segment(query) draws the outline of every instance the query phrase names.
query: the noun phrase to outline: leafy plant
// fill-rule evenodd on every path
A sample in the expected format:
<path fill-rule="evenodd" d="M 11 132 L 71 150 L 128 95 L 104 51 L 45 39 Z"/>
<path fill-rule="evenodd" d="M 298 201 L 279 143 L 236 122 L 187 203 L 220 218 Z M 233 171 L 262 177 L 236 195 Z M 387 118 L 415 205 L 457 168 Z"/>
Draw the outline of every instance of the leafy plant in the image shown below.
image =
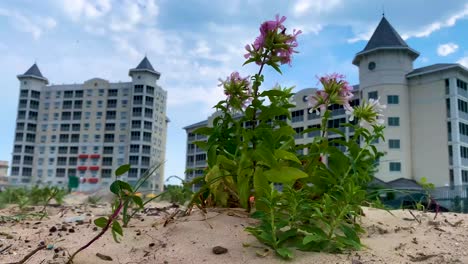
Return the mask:
<path fill-rule="evenodd" d="M 181 186 L 175 185 L 166 185 L 164 189 L 164 192 L 160 195 L 160 199 L 163 200 L 183 205 L 184 204 L 191 198 L 193 194 L 191 190 L 185 185 Z"/>
<path fill-rule="evenodd" d="M 246 229 L 263 243 L 271 247 L 281 257 L 290 259 L 293 255 L 290 247 L 306 250 L 335 252 L 361 248 L 359 235 L 363 230 L 354 220 L 362 214 L 361 206 L 368 200 L 367 187 L 376 170 L 376 160 L 382 155 L 373 144 L 377 139 L 383 139 L 382 113 L 383 107 L 377 100 L 371 99 L 353 107 L 349 104 L 353 96 L 349 85 L 340 74 L 332 74 L 318 79 L 324 88 L 307 98 L 312 111 L 321 117 L 321 124 L 301 133 L 320 132 L 311 143 L 297 146 L 294 139 L 296 132 L 285 120 L 291 119 L 290 108 L 295 107 L 291 103 L 292 89 L 278 86 L 266 91 L 260 91 L 260 86 L 264 82 L 263 69 L 268 65 L 281 74 L 280 64 L 291 64 L 291 57 L 298 45 L 296 38 L 300 31 L 288 34 L 283 23 L 287 18 L 277 16 L 276 20 L 264 22 L 259 29 L 261 33 L 252 45 L 247 45 L 246 64 L 254 62 L 259 66 L 259 72 L 249 79 L 240 77 L 239 73 L 234 72 L 220 83 L 227 97 L 214 106 L 219 115 L 213 120 L 213 126 L 197 129 L 194 133 L 208 136 L 207 142 L 195 142 L 200 147 L 207 151 L 208 167 L 204 176 L 194 179 L 190 184 L 203 184 L 199 191 L 195 193 L 190 204 L 200 207 L 217 206 L 242 207 L 251 211 L 250 197 L 255 196 L 255 211 L 251 216 L 260 220 L 260 225 Z M 331 108 L 336 105 L 343 107 L 349 117 L 349 123 L 338 124 L 341 129 L 329 127 L 332 116 Z M 354 131 L 354 135 L 346 136 L 344 129 Z M 283 186 L 283 192 L 276 190 L 274 186 Z M 306 155 L 298 155 L 297 151 L 306 150 Z"/>
<path fill-rule="evenodd" d="M 89 196 L 87 199 L 87 203 L 90 204 L 95 205 L 99 203 L 102 199 L 102 197 L 100 196 L 92 195 L 94 196 Z"/>
<path fill-rule="evenodd" d="M 123 230 L 118 218 L 122 212 L 123 218 L 122 222 L 127 225 L 137 211 L 143 209 L 146 204 L 154 198 L 148 200 L 144 202 L 141 197 L 136 194 L 140 188 L 160 165 L 154 166 L 145 173 L 136 183 L 133 187 L 127 182 L 119 180 L 114 181 L 110 186 L 110 191 L 114 194 L 116 198 L 112 205 L 112 213 L 107 217 L 101 217 L 94 220 L 94 224 L 102 230 L 97 235 L 83 246 L 81 247 L 70 256 L 67 263 L 72 263 L 76 255 L 90 246 L 101 237 L 110 229 L 115 242 L 120 243 L 120 237 L 123 236 Z M 130 170 L 130 165 L 128 164 L 119 167 L 115 172 L 115 176 L 118 177 L 126 173 Z M 131 205 L 133 204 L 139 208 L 135 209 L 130 213 Z"/>

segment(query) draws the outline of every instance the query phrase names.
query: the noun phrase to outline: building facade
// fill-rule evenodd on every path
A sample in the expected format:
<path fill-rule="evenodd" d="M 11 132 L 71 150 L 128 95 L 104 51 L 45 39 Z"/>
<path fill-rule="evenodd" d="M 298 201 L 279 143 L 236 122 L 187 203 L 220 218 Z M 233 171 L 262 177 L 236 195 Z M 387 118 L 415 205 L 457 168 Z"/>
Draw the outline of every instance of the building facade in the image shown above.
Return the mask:
<path fill-rule="evenodd" d="M 8 185 L 8 180 L 7 176 L 8 170 L 8 161 L 0 161 L 0 189 Z"/>
<path fill-rule="evenodd" d="M 364 100 L 380 98 L 380 102 L 387 105 L 384 115 L 386 127 L 385 132 L 385 141 L 376 142 L 376 147 L 386 155 L 380 159 L 376 177 L 386 183 L 400 179 L 419 181 L 424 177 L 437 186 L 451 186 L 468 184 L 468 69 L 456 63 L 436 64 L 414 69 L 413 64 L 420 53 L 408 46 L 384 16 L 364 49 L 356 54 L 353 62 L 359 69 L 359 85 L 354 86 L 354 96 L 352 104 L 358 104 Z M 296 144 L 310 143 L 317 133 L 299 134 L 305 129 L 320 125 L 319 117 L 308 111 L 309 107 L 303 98 L 308 95 L 315 93 L 316 89 L 309 88 L 297 92 L 292 99 L 296 105 L 291 111 L 292 119 L 288 121 L 297 132 Z M 206 153 L 194 146 L 193 141 L 199 140 L 193 132 L 196 128 L 211 125 L 212 116 L 208 120 L 185 127 L 187 134 L 187 169 L 186 178 L 190 179 L 203 174 L 203 170 L 206 166 Z M 343 107 L 331 106 L 333 115 L 327 126 L 342 130 L 348 138 L 353 132 L 350 128 L 339 126 L 348 120 Z"/>
<path fill-rule="evenodd" d="M 70 176 L 77 176 L 87 183 L 109 185 L 115 178 L 113 173 L 120 165 L 131 164 L 131 169 L 123 178 L 133 184 L 149 167 L 164 161 L 168 120 L 166 114 L 167 92 L 157 85 L 160 73 L 154 70 L 146 56 L 137 67 L 129 70 L 130 82 L 112 83 L 104 79 L 94 78 L 80 84 L 49 85 L 48 80 L 42 74 L 36 64 L 23 74 L 17 76 L 20 82 L 20 94 L 11 167 L 11 177 L 21 184 L 45 184 L 62 185 L 67 183 Z M 158 191 L 162 190 L 164 178 L 164 163 L 152 176 L 146 188 Z"/>

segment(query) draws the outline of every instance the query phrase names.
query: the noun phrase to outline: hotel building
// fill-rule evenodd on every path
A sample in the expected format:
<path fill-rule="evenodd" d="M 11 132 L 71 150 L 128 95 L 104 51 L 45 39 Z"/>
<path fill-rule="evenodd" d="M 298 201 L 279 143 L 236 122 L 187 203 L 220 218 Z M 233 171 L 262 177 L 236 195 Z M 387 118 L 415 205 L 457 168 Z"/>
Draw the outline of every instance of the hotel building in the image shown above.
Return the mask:
<path fill-rule="evenodd" d="M 130 82 L 112 83 L 104 79 L 94 78 L 79 84 L 49 85 L 48 79 L 44 77 L 36 64 L 17 77 L 20 82 L 20 91 L 11 167 L 11 180 L 23 184 L 42 184 L 63 185 L 67 183 L 70 176 L 76 176 L 91 185 L 108 185 L 115 179 L 114 170 L 124 164 L 131 164 L 131 170 L 122 178 L 133 184 L 152 165 L 164 161 L 168 118 L 166 116 L 167 92 L 157 84 L 160 74 L 152 66 L 146 56 L 137 67 L 129 70 Z M 164 178 L 164 163 L 154 174 L 146 187 L 155 191 L 162 191 Z"/>

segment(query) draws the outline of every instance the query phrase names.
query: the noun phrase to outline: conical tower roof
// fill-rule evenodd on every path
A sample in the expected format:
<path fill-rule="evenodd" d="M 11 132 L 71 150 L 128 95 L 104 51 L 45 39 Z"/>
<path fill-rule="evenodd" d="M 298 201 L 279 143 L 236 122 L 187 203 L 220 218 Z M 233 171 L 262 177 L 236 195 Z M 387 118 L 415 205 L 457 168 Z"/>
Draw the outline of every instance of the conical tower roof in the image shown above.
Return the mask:
<path fill-rule="evenodd" d="M 30 77 L 28 78 L 33 78 L 45 81 L 47 83 L 48 83 L 48 79 L 43 76 L 36 63 L 34 63 L 24 74 L 20 75 L 17 76 L 18 79 L 25 78 Z"/>
<path fill-rule="evenodd" d="M 383 17 L 374 32 L 372 36 L 365 47 L 361 52 L 357 53 L 352 63 L 358 65 L 362 55 L 375 51 L 385 49 L 396 49 L 407 50 L 410 56 L 412 56 L 414 60 L 419 56 L 418 52 L 409 47 L 399 34 L 388 21 L 385 17 Z"/>
<path fill-rule="evenodd" d="M 136 68 L 132 69 L 130 69 L 129 74 L 131 77 L 133 73 L 140 72 L 148 72 L 153 74 L 157 76 L 156 77 L 158 80 L 160 76 L 160 73 L 155 70 L 154 69 L 152 65 L 146 56 L 145 56 L 141 62 L 140 62 Z"/>

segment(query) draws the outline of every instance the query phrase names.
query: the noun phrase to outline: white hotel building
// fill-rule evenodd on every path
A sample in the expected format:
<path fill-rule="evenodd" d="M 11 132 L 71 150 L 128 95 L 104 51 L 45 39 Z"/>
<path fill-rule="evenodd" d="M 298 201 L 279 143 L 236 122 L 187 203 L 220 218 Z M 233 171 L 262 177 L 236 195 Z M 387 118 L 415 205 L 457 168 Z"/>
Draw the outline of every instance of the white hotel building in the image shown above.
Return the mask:
<path fill-rule="evenodd" d="M 417 51 L 409 47 L 387 20 L 383 17 L 365 48 L 356 54 L 353 62 L 359 69 L 359 84 L 354 86 L 355 96 L 353 103 L 358 105 L 361 100 L 380 97 L 382 103 L 387 105 L 385 112 L 385 142 L 381 141 L 377 143 L 378 149 L 386 154 L 380 160 L 376 177 L 385 182 L 411 180 L 419 181 L 423 176 L 437 186 L 450 186 L 468 184 L 468 69 L 456 63 L 436 64 L 414 69 L 413 63 L 419 55 Z M 204 138 L 192 133 L 196 128 L 212 124 L 213 115 L 207 120 L 185 127 L 187 133 L 186 178 L 191 179 L 196 176 L 203 175 L 203 170 L 206 166 L 206 153 L 195 146 L 192 142 Z M 297 133 L 321 123 L 318 116 L 308 113 L 309 107 L 303 98 L 317 90 L 309 88 L 297 92 L 293 98 L 296 106 L 290 110 L 293 118 L 289 121 Z M 327 126 L 341 129 L 348 137 L 354 132 L 345 127 L 340 127 L 340 123 L 347 121 L 343 108 L 332 106 L 333 115 Z M 302 144 L 311 142 L 316 133 L 296 135 L 296 144 Z"/>
<path fill-rule="evenodd" d="M 131 163 L 131 170 L 123 178 L 131 183 L 136 181 L 149 167 L 165 160 L 166 133 L 168 120 L 166 114 L 167 92 L 157 85 L 160 73 L 154 70 L 146 56 L 137 67 L 128 71 L 132 82 L 111 83 L 105 79 L 94 78 L 80 84 L 49 85 L 48 79 L 43 76 L 36 64 L 23 74 L 17 76 L 20 82 L 20 92 L 11 167 L 11 183 L 66 185 L 69 176 L 76 176 L 86 180 L 88 184 L 110 184 L 115 178 L 113 171 L 121 165 Z M 158 191 L 162 190 L 164 178 L 164 164 L 153 176 L 146 188 Z"/>

